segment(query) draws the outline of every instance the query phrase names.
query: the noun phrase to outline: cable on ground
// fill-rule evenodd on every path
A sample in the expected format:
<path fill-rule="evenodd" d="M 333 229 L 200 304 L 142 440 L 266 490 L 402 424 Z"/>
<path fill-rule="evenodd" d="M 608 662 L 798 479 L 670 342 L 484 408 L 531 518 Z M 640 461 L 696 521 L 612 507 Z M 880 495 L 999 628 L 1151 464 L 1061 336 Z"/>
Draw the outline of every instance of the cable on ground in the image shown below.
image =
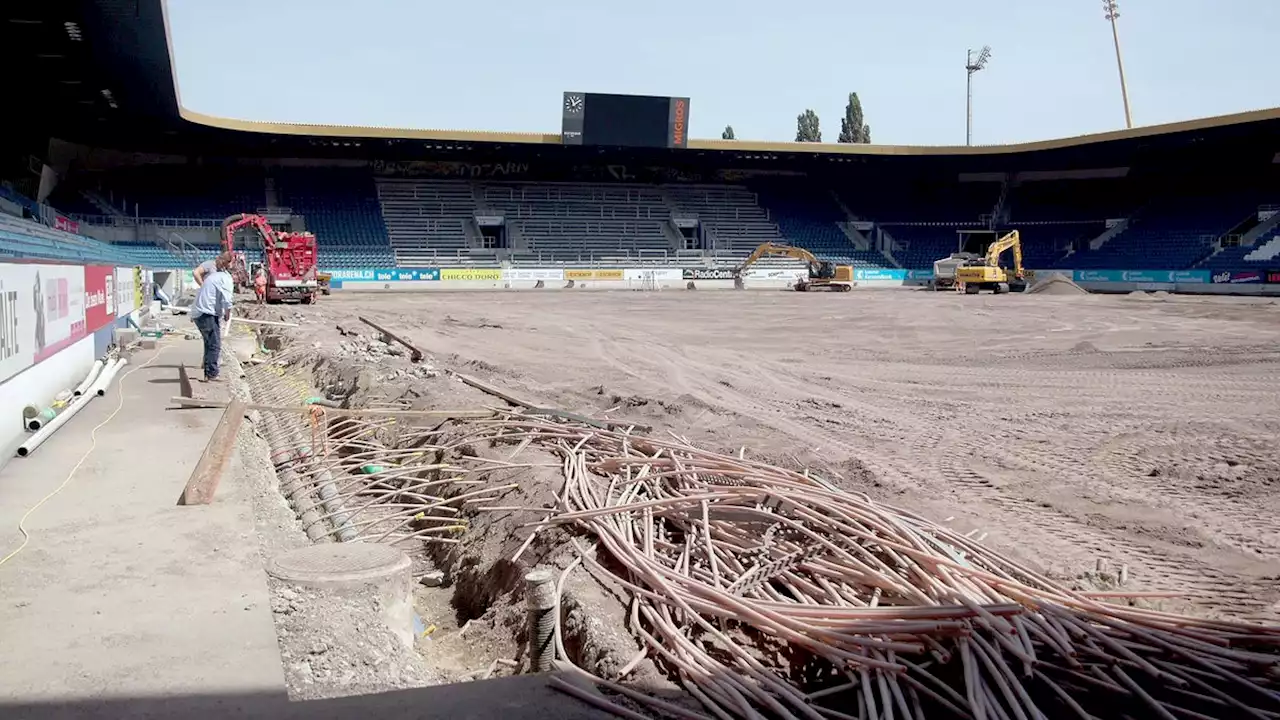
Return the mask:
<path fill-rule="evenodd" d="M 21 544 L 15 549 L 0 559 L 0 566 L 2 566 L 25 549 L 30 541 L 31 535 L 25 527 L 25 523 L 33 513 L 67 487 L 78 471 L 96 448 L 97 436 L 98 431 L 109 423 L 123 409 L 124 401 L 123 389 L 124 381 L 132 374 L 153 364 L 168 346 L 161 346 L 152 358 L 142 365 L 132 368 L 119 378 L 116 387 L 118 398 L 117 407 L 102 421 L 92 429 L 90 436 L 90 446 L 61 483 L 25 512 L 18 523 L 17 528 L 23 537 Z"/>

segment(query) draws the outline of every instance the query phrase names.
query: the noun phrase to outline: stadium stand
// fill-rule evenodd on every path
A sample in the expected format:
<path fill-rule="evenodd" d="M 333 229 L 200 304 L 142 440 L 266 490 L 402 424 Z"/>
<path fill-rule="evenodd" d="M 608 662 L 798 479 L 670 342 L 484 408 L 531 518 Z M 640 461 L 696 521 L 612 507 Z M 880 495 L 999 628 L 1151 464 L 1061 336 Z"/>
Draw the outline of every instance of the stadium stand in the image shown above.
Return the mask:
<path fill-rule="evenodd" d="M 140 167 L 122 168 L 81 180 L 72 188 L 63 188 L 58 198 L 61 202 L 76 204 L 80 216 L 105 215 L 120 213 L 127 216 L 155 218 L 186 218 L 219 219 L 235 213 L 250 212 L 266 204 L 263 173 L 258 169 L 178 165 L 149 165 Z M 108 208 L 89 200 L 92 195 L 110 204 Z"/>
<path fill-rule="evenodd" d="M 478 186 L 482 204 L 481 214 L 502 214 L 506 220 L 511 247 L 521 252 L 548 253 L 556 257 L 571 257 L 594 253 L 626 254 L 665 253 L 674 248 L 674 240 L 666 231 L 671 214 L 658 187 L 637 184 L 536 183 L 486 183 Z"/>
<path fill-rule="evenodd" d="M 961 226 L 979 222 L 982 218 L 993 213 L 1001 197 L 1001 184 L 996 182 L 922 181 L 905 183 L 887 182 L 883 184 L 836 188 L 838 197 L 858 219 L 896 225 L 909 224 L 940 223 Z"/>
<path fill-rule="evenodd" d="M 1237 226 L 1258 204 L 1256 199 L 1245 194 L 1169 194 L 1152 201 L 1132 218 L 1129 227 L 1097 249 L 1086 249 L 1071 256 L 1070 265 L 1076 269 L 1141 268 L 1157 270 L 1190 268 L 1213 254 L 1217 240 Z"/>
<path fill-rule="evenodd" d="M 863 267 L 892 267 L 893 263 L 882 253 L 868 245 L 860 249 L 841 226 L 850 220 L 829 191 L 798 181 L 791 180 L 783 182 L 763 183 L 755 187 L 760 203 L 767 211 L 788 243 L 808 249 L 821 259 Z"/>
<path fill-rule="evenodd" d="M 415 264 L 413 259 L 434 253 L 463 250 L 470 245 L 468 232 L 477 208 L 472 186 L 466 182 L 450 180 L 409 180 L 394 178 L 377 178 L 376 183 L 377 196 L 381 208 L 391 248 L 399 264 Z"/>
<path fill-rule="evenodd" d="M 303 217 L 307 230 L 316 234 L 319 241 L 319 261 L 322 267 L 338 268 L 357 267 L 392 267 L 396 261 L 388 236 L 374 181 L 366 172 L 310 170 L 285 170 L 273 175 L 280 205 Z"/>
<path fill-rule="evenodd" d="M 56 230 L 35 222 L 0 214 L 0 255 L 10 257 L 125 265 L 150 264 L 129 249 L 81 236 Z"/>
<path fill-rule="evenodd" d="M 678 211 L 697 218 L 703 231 L 703 248 L 735 255 L 748 254 L 763 242 L 784 242 L 778 228 L 758 201 L 756 194 L 746 187 L 734 185 L 670 184 L 663 186 L 663 190 Z"/>

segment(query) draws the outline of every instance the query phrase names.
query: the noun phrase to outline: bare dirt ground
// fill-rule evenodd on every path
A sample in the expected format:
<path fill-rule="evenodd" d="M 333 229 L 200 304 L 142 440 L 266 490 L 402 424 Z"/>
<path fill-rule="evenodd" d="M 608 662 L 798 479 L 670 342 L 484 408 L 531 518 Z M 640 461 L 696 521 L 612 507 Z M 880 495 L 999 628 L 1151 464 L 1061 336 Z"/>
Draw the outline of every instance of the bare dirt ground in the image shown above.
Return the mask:
<path fill-rule="evenodd" d="M 441 369 L 471 373 L 542 405 L 645 423 L 714 449 L 738 451 L 782 465 L 810 467 L 847 487 L 972 531 L 990 545 L 1088 587 L 1110 587 L 1117 568 L 1127 566 L 1126 590 L 1179 592 L 1180 597 L 1152 602 L 1167 609 L 1275 621 L 1280 613 L 1280 304 L 1239 298 L 1017 295 L 969 297 L 948 293 L 867 290 L 838 295 L 773 292 L 540 292 L 337 295 L 287 315 L 304 319 L 307 339 L 335 348 L 344 342 L 333 326 L 359 327 L 360 314 L 411 337 Z M 457 384 L 445 375 L 414 381 Z M 1096 574 L 1100 558 L 1109 572 Z"/>

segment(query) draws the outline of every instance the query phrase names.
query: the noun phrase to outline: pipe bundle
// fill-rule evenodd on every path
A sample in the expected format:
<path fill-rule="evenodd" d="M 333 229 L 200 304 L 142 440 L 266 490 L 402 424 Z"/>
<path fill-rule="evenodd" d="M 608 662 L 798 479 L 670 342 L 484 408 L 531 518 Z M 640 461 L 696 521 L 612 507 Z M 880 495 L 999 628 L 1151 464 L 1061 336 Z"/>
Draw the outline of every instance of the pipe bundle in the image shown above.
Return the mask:
<path fill-rule="evenodd" d="M 1280 718 L 1280 627 L 1225 620 L 1201 619 L 1113 604 L 1073 590 L 921 516 L 832 488 L 808 476 L 769 465 L 699 450 L 682 441 L 645 438 L 583 426 L 512 417 L 470 423 L 469 437 L 540 445 L 561 455 L 564 473 L 561 502 L 534 531 L 557 525 L 583 532 L 599 546 L 595 554 L 582 550 L 581 562 L 631 591 L 629 626 L 646 655 L 700 701 L 710 716 L 684 710 L 686 717 L 879 718 L 972 718 L 976 720 L 1037 720 L 1041 718 Z"/>

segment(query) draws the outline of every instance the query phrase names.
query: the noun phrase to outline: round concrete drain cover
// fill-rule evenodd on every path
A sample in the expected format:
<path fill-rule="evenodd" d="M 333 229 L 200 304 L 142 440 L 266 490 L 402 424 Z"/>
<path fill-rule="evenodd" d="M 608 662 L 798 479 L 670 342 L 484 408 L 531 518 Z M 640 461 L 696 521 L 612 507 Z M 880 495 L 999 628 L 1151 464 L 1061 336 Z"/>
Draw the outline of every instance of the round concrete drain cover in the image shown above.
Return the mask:
<path fill-rule="evenodd" d="M 411 565 L 410 559 L 401 551 L 389 546 L 359 542 L 314 545 L 288 552 L 273 559 L 267 567 L 269 574 L 281 580 L 302 585 L 328 587 L 368 583 L 387 579 L 399 573 L 406 573 Z"/>

